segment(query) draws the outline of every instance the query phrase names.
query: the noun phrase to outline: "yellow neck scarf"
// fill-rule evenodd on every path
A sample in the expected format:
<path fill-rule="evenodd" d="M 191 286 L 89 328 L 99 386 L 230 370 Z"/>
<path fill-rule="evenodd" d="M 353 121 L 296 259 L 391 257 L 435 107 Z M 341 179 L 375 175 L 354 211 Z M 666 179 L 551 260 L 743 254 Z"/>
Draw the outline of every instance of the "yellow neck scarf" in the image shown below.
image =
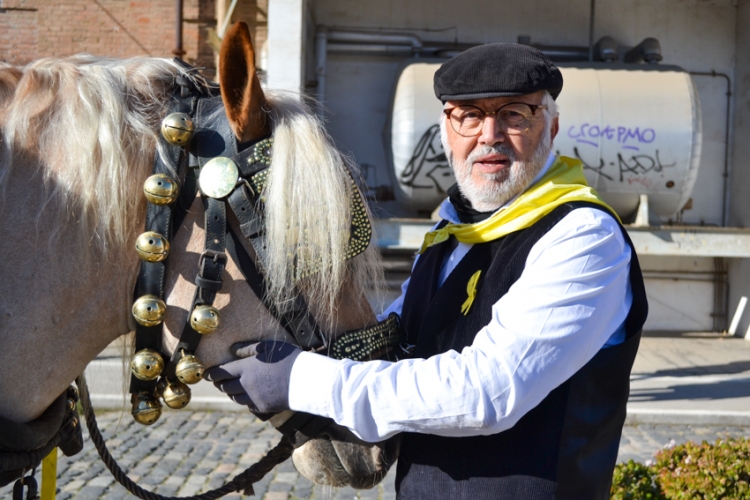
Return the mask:
<path fill-rule="evenodd" d="M 474 244 L 489 242 L 516 231 L 528 228 L 557 207 L 565 203 L 576 201 L 586 201 L 600 205 L 615 213 L 599 196 L 593 188 L 589 187 L 584 176 L 582 163 L 576 159 L 560 156 L 554 162 L 545 176 L 521 195 L 509 206 L 481 222 L 472 224 L 449 224 L 442 228 L 427 233 L 419 253 L 423 253 L 428 247 L 447 241 L 452 234 L 461 242 Z"/>

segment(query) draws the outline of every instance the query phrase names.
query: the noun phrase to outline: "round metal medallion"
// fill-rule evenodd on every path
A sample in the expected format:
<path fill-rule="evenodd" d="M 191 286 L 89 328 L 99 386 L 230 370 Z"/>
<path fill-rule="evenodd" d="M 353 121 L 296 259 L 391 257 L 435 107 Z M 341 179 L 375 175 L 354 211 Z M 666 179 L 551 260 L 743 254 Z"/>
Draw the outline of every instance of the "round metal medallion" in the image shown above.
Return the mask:
<path fill-rule="evenodd" d="M 199 181 L 200 190 L 207 196 L 212 198 L 219 199 L 224 197 L 231 193 L 237 183 L 239 176 L 239 172 L 235 163 L 230 159 L 226 157 L 217 157 L 212 159 L 204 165 L 200 172 Z"/>

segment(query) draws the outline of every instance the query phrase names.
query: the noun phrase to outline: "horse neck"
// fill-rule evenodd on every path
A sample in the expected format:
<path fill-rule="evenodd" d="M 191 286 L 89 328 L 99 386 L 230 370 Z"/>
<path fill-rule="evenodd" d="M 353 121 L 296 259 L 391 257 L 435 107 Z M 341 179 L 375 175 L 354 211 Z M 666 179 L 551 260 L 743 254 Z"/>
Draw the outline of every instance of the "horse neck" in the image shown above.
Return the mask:
<path fill-rule="evenodd" d="M 3 375 L 0 379 L 0 415 L 18 422 L 26 422 L 38 417 L 57 396 L 83 371 L 87 364 L 115 338 L 128 332 L 128 309 L 138 262 L 134 252 L 127 252 L 123 245 L 111 245 L 106 254 L 96 248 L 82 249 L 81 229 L 73 216 L 58 216 L 71 210 L 58 198 L 45 196 L 51 187 L 42 177 L 42 169 L 32 168 L 40 162 L 26 158 L 22 165 L 16 164 L 11 170 L 4 164 L 3 195 L 0 205 L 0 233 L 6 239 L 0 247 L 0 344 L 0 364 L 3 368 Z"/>

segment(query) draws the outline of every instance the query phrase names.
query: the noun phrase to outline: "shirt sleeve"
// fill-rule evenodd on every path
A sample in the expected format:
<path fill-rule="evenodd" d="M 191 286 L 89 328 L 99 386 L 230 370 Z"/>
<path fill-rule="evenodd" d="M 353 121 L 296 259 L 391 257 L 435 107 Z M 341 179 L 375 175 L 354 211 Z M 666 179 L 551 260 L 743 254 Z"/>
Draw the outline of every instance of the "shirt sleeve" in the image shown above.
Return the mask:
<path fill-rule="evenodd" d="M 292 409 L 330 417 L 366 441 L 375 442 L 404 431 L 450 436 L 468 436 L 494 434 L 512 427 L 523 415 L 536 406 L 553 390 L 586 364 L 623 324 L 632 302 L 629 279 L 630 250 L 616 221 L 600 210 L 581 207 L 567 215 L 532 247 L 520 278 L 492 308 L 492 321 L 478 332 L 472 344 L 459 353 L 453 350 L 424 359 L 403 360 L 398 362 L 335 360 L 311 353 L 300 354 L 292 369 L 289 400 Z"/>

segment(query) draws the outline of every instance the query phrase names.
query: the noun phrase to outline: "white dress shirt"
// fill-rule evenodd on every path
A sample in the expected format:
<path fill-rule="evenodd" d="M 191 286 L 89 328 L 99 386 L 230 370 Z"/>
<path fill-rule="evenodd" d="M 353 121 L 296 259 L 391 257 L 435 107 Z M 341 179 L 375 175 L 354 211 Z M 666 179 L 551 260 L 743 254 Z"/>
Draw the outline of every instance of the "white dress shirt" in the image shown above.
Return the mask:
<path fill-rule="evenodd" d="M 348 428 L 365 441 L 376 442 L 403 431 L 450 436 L 470 436 L 494 434 L 510 428 L 526 413 L 535 407 L 553 390 L 581 368 L 602 348 L 622 342 L 625 336 L 624 323 L 632 302 L 629 274 L 631 252 L 615 219 L 600 210 L 585 207 L 570 212 L 531 248 L 522 275 L 492 307 L 492 320 L 478 332 L 472 344 L 458 352 L 452 350 L 424 359 L 410 359 L 397 362 L 336 360 L 311 353 L 301 353 L 293 365 L 290 382 L 289 401 L 291 409 L 325 416 Z M 440 278 L 441 284 L 473 245 L 459 242 L 444 264 Z M 392 312 L 400 313 L 409 280 L 402 287 L 402 295 L 383 312 L 381 318 Z M 452 222 L 458 222 L 454 207 L 446 200 L 441 207 L 440 216 Z M 552 156 L 534 182 L 544 175 L 553 161 Z"/>

